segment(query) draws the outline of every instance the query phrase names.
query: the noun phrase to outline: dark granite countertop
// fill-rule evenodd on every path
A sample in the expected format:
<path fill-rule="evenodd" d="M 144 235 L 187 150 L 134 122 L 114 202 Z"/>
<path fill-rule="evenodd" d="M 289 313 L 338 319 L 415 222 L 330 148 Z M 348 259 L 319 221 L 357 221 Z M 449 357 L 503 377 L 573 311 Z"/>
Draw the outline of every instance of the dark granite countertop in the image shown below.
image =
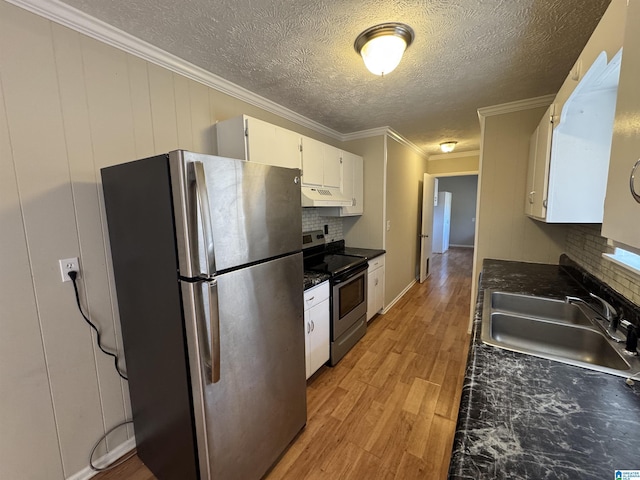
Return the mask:
<path fill-rule="evenodd" d="M 485 260 L 476 308 L 471 342 L 449 472 L 449 479 L 536 479 L 613 479 L 616 469 L 640 470 L 640 381 L 630 388 L 623 378 L 496 348 L 482 343 L 480 337 L 483 288 L 494 288 L 504 291 L 562 298 L 566 295 L 585 295 L 587 291 L 559 266 L 492 260 Z"/>
<path fill-rule="evenodd" d="M 345 247 L 345 240 L 337 240 L 339 241 L 332 242 L 327 245 L 328 252 L 336 254 L 351 255 L 361 257 L 370 260 L 386 253 L 386 251 L 382 249 L 375 249 L 352 247 Z"/>
<path fill-rule="evenodd" d="M 343 251 L 344 255 L 350 255 L 367 258 L 367 261 L 387 253 L 382 249 L 372 249 L 349 247 L 345 247 Z"/>
<path fill-rule="evenodd" d="M 319 272 L 305 271 L 304 274 L 304 290 L 307 290 L 316 286 L 325 281 L 329 280 L 330 278 L 329 274 Z"/>

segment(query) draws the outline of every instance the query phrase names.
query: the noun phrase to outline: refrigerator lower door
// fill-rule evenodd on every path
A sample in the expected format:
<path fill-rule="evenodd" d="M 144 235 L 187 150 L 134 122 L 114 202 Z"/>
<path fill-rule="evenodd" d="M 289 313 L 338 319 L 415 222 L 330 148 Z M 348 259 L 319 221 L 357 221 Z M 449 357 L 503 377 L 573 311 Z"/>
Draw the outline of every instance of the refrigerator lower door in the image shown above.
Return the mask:
<path fill-rule="evenodd" d="M 306 422 L 306 393 L 303 309 L 302 254 L 298 253 L 217 276 L 215 285 L 208 283 L 190 286 L 194 291 L 201 287 L 202 303 L 187 302 L 186 309 L 193 308 L 197 318 L 187 328 L 193 387 L 196 429 L 201 477 L 217 480 L 259 480 L 276 461 Z M 219 380 L 211 373 L 219 346 Z M 217 318 L 211 318 L 209 304 L 211 297 L 217 305 Z"/>

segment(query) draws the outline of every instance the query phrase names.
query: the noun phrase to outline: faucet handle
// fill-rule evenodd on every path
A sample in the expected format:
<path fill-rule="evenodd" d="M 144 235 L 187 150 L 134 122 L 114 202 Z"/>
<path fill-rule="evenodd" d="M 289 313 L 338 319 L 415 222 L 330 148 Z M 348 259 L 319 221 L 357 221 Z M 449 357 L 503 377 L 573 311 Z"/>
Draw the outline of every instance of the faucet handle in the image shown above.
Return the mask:
<path fill-rule="evenodd" d="M 610 322 L 618 318 L 618 314 L 615 308 L 609 303 L 600 297 L 592 293 L 589 293 L 591 297 L 599 301 L 603 307 L 604 315 L 605 319 Z"/>

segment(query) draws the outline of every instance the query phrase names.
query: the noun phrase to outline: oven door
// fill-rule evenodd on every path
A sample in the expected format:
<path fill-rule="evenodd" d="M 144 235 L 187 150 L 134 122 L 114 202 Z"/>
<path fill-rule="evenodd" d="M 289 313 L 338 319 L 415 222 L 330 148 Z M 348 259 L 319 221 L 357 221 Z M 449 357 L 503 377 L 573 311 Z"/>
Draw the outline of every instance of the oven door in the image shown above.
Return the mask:
<path fill-rule="evenodd" d="M 368 263 L 356 270 L 336 277 L 332 281 L 332 324 L 331 335 L 332 341 L 335 341 L 364 315 L 366 315 L 367 303 L 367 275 Z"/>

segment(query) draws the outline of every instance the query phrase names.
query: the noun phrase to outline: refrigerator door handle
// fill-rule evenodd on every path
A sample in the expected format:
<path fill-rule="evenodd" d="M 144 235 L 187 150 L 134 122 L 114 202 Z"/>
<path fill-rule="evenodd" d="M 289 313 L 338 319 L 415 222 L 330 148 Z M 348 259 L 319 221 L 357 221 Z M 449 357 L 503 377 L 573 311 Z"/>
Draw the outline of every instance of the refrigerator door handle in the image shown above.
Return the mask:
<path fill-rule="evenodd" d="M 217 383 L 220 379 L 220 331 L 219 312 L 218 291 L 217 280 L 214 279 L 207 282 L 209 287 L 209 308 L 210 330 L 210 346 L 209 350 L 210 354 L 211 372 L 211 383 Z"/>
<path fill-rule="evenodd" d="M 200 266 L 201 274 L 208 278 L 215 273 L 215 261 L 213 235 L 209 205 L 209 199 L 203 163 L 199 161 L 195 161 L 188 164 L 192 166 L 195 180 L 195 187 L 197 200 L 201 215 L 201 225 L 203 230 L 205 259 L 207 264 L 205 269 Z M 190 233 L 193 244 L 197 246 L 199 239 L 197 222 L 193 222 Z"/>

